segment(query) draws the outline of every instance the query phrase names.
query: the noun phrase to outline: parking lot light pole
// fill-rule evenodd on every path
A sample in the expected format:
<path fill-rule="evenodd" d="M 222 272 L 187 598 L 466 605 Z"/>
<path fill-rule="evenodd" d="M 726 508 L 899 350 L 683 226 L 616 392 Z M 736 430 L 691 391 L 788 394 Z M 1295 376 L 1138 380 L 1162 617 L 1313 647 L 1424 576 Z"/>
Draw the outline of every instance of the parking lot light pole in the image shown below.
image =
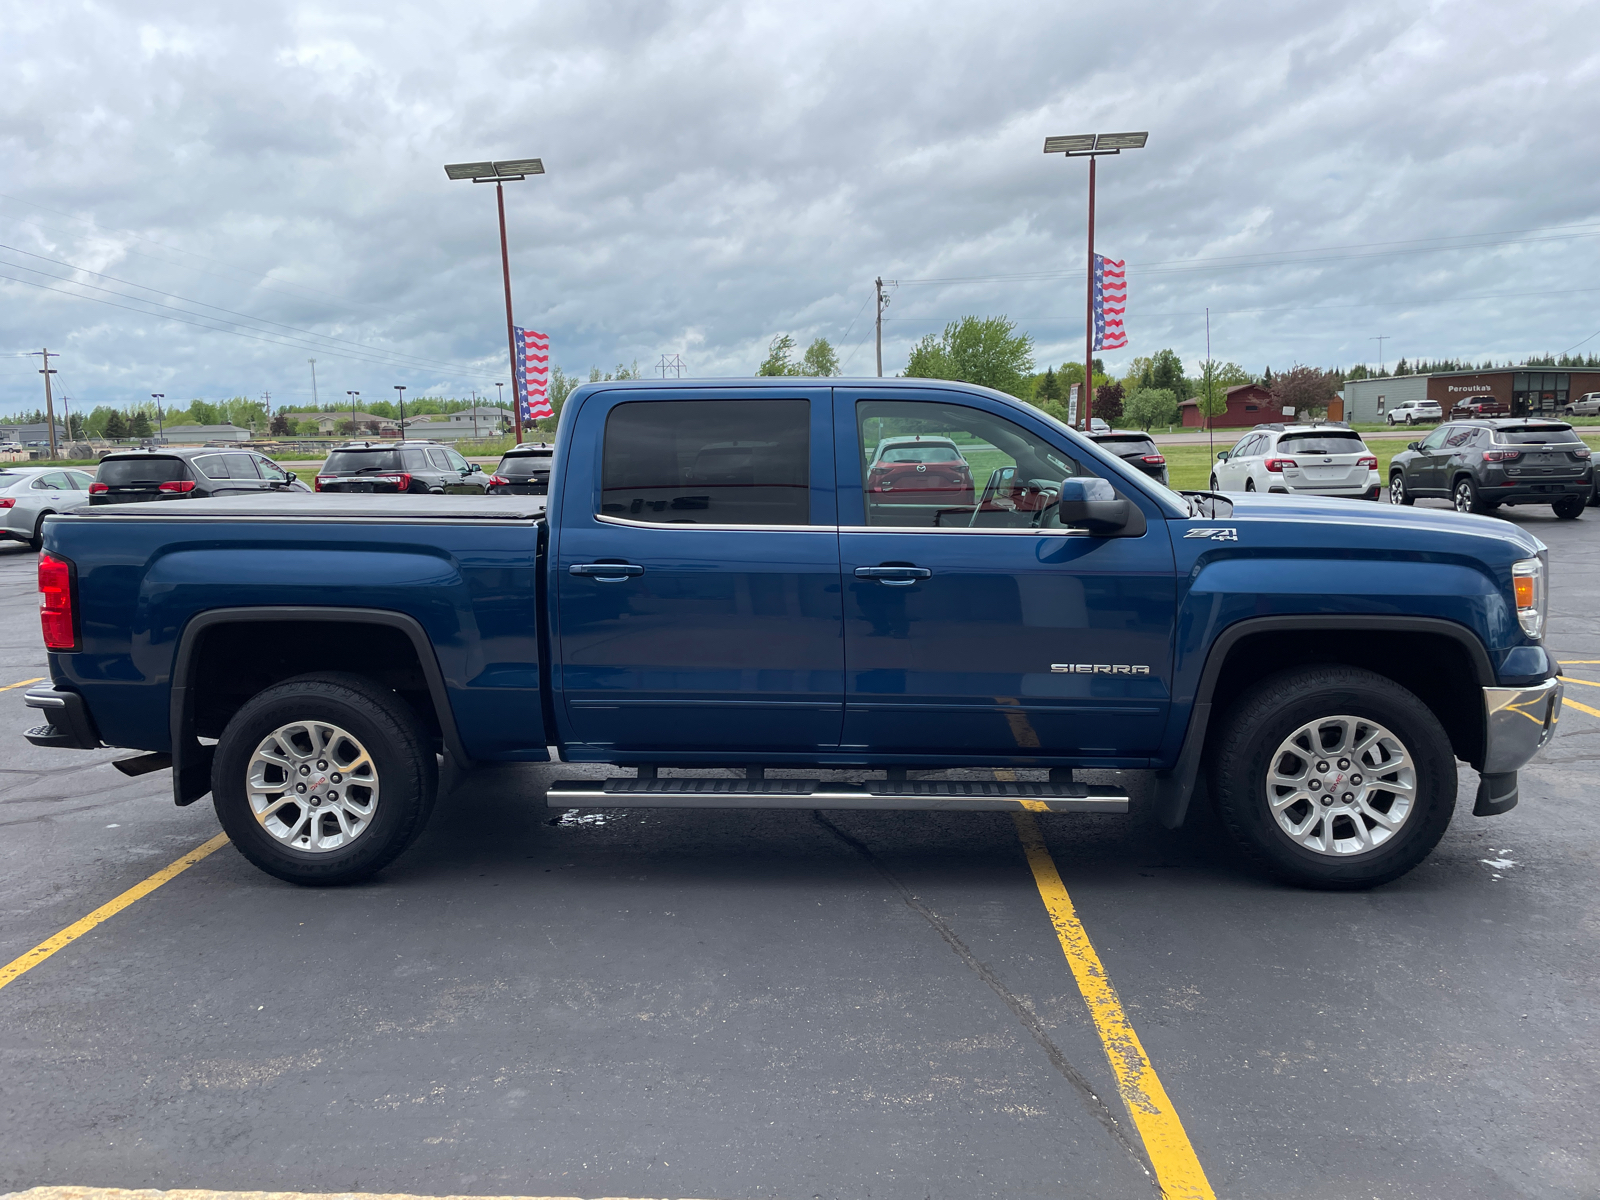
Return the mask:
<path fill-rule="evenodd" d="M 353 429 L 353 436 L 360 431 L 356 421 L 356 403 L 360 395 L 359 390 L 347 390 L 347 395 L 350 399 L 351 413 Z"/>
<path fill-rule="evenodd" d="M 1088 245 L 1084 379 L 1083 403 L 1080 414 L 1085 431 L 1091 429 L 1093 387 L 1094 299 L 1095 256 L 1094 246 L 1095 216 L 1096 160 L 1100 155 L 1119 154 L 1125 149 L 1144 148 L 1149 132 L 1127 132 L 1123 133 L 1055 136 L 1045 138 L 1044 153 L 1089 158 L 1088 195 Z"/>
<path fill-rule="evenodd" d="M 402 441 L 406 439 L 406 428 L 404 406 L 404 392 L 406 389 L 406 385 L 393 385 L 399 394 L 399 407 L 400 415 L 399 419 L 400 427 L 400 437 Z"/>
<path fill-rule="evenodd" d="M 164 444 L 164 420 L 161 402 L 164 398 L 164 394 L 156 393 L 151 393 L 152 399 L 156 402 L 158 414 L 158 430 L 157 445 Z"/>
<path fill-rule="evenodd" d="M 496 186 L 509 357 L 514 379 L 517 371 L 518 350 L 515 344 L 513 312 L 503 192 L 503 182 L 523 180 L 529 175 L 543 175 L 545 171 L 541 158 L 453 164 L 444 166 L 450 180 L 469 180 L 475 183 L 493 182 Z M 516 443 L 521 444 L 523 440 L 522 414 L 519 402 L 515 406 Z"/>

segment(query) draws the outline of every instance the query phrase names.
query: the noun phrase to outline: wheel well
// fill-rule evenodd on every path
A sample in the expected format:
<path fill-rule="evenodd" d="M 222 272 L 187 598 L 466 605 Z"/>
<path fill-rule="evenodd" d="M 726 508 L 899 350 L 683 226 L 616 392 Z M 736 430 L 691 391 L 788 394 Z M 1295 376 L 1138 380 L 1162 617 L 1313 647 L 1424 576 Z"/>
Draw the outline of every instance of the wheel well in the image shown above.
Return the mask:
<path fill-rule="evenodd" d="M 1411 691 L 1431 709 L 1449 735 L 1456 758 L 1471 763 L 1483 762 L 1484 730 L 1481 682 L 1468 654 L 1460 643 L 1446 634 L 1405 631 L 1271 631 L 1246 636 L 1229 649 L 1212 694 L 1213 712 L 1222 713 L 1254 682 L 1288 668 L 1332 663 L 1363 668 L 1390 679 Z"/>
<path fill-rule="evenodd" d="M 266 688 L 290 678 L 314 672 L 343 671 L 359 674 L 394 690 L 414 709 L 438 749 L 443 735 L 426 676 L 411 638 L 399 627 L 375 623 L 305 620 L 277 621 L 243 620 L 212 625 L 199 631 L 192 651 L 193 673 L 189 681 L 195 736 L 219 738 L 227 723 L 246 701 Z"/>

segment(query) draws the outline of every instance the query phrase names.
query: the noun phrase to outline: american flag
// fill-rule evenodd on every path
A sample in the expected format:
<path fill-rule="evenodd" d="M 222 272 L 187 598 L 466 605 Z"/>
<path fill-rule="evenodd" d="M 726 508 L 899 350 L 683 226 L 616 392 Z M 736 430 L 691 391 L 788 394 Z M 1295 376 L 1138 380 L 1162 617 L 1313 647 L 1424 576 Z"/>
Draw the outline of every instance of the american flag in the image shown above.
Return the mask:
<path fill-rule="evenodd" d="M 1112 350 L 1126 348 L 1127 342 L 1124 321 L 1127 291 L 1125 261 L 1109 259 L 1097 253 L 1095 257 L 1093 305 L 1095 350 Z"/>
<path fill-rule="evenodd" d="M 517 351 L 515 375 L 516 394 L 524 422 L 552 416 L 553 412 L 548 395 L 549 335 L 513 326 L 513 336 Z"/>

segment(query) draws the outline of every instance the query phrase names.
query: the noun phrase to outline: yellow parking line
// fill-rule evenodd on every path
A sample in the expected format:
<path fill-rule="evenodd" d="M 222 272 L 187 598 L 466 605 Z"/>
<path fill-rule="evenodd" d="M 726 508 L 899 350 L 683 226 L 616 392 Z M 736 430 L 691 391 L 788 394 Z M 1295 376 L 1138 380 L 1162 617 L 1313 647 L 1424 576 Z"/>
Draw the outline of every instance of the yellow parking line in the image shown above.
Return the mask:
<path fill-rule="evenodd" d="M 1080 920 L 1031 812 L 1012 815 L 1039 893 L 1055 927 L 1060 943 L 1096 1027 L 1123 1100 L 1142 1139 L 1164 1197 L 1174 1200 L 1215 1200 L 1215 1195 L 1177 1114 L 1156 1073 Z"/>
<path fill-rule="evenodd" d="M 1600 660 L 1559 660 L 1559 665 L 1600 665 Z"/>
<path fill-rule="evenodd" d="M 1576 678 L 1564 675 L 1562 677 L 1565 682 L 1583 684 L 1587 686 L 1593 686 L 1600 687 L 1600 683 Z"/>
<path fill-rule="evenodd" d="M 227 834 L 220 833 L 208 841 L 22 955 L 0 969 L 0 989 L 4 987 L 89 931 L 194 865 L 228 842 Z"/>
<path fill-rule="evenodd" d="M 1595 709 L 1574 700 L 1569 697 L 1563 700 L 1563 708 L 1575 708 L 1592 716 L 1600 717 L 1600 710 Z"/>
<path fill-rule="evenodd" d="M 31 684 L 43 681 L 44 677 L 38 677 L 36 678 L 23 680 L 9 685 L 0 686 L 0 692 L 30 685 Z"/>

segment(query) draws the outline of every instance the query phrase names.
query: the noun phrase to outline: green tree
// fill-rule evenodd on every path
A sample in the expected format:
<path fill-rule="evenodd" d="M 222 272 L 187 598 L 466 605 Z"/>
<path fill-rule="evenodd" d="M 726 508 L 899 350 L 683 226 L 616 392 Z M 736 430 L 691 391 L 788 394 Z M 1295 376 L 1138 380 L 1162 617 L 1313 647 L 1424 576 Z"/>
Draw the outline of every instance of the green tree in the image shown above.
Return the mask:
<path fill-rule="evenodd" d="M 1138 388 L 1123 401 L 1123 417 L 1146 432 L 1156 426 L 1176 424 L 1178 416 L 1178 402 L 1174 393 L 1168 389 Z"/>
<path fill-rule="evenodd" d="M 287 414 L 281 411 L 272 417 L 268 432 L 275 437 L 285 437 L 291 435 L 291 423 Z"/>
<path fill-rule="evenodd" d="M 112 408 L 107 415 L 103 427 L 103 436 L 114 441 L 128 437 L 128 425 L 122 413 Z"/>
<path fill-rule="evenodd" d="M 74 413 L 69 416 L 67 425 L 69 438 L 76 440 L 81 439 L 85 436 L 85 420 L 79 415 Z"/>
<path fill-rule="evenodd" d="M 551 369 L 548 392 L 552 409 L 552 421 L 558 419 L 566 400 L 581 382 L 576 376 L 570 375 L 558 366 Z"/>
<path fill-rule="evenodd" d="M 1026 390 L 1027 378 L 1033 371 L 1033 342 L 1029 335 L 1016 332 L 1015 323 L 1003 316 L 986 318 L 971 316 L 947 325 L 941 336 L 928 335 L 913 349 L 903 375 L 908 377 L 956 380 L 987 386 L 1021 398 Z"/>
<path fill-rule="evenodd" d="M 1324 412 L 1337 391 L 1337 380 L 1334 372 L 1298 365 L 1289 371 L 1282 373 L 1275 378 L 1272 389 L 1273 398 L 1280 406 L 1293 407 L 1297 417 L 1304 415 L 1315 416 Z"/>
<path fill-rule="evenodd" d="M 769 345 L 768 357 L 758 367 L 757 376 L 785 376 L 795 374 L 794 366 L 790 361 L 790 357 L 794 350 L 794 339 L 786 333 L 773 338 Z"/>
<path fill-rule="evenodd" d="M 148 414 L 141 409 L 135 413 L 127 427 L 127 436 L 140 439 L 153 437 L 153 431 Z"/>
<path fill-rule="evenodd" d="M 1062 398 L 1062 389 L 1058 378 L 1053 368 L 1048 368 L 1039 380 L 1034 392 L 1034 403 L 1048 411 L 1053 406 L 1059 405 Z"/>
<path fill-rule="evenodd" d="M 827 338 L 818 338 L 811 343 L 806 350 L 797 373 L 804 376 L 821 377 L 836 376 L 840 374 L 839 358 Z"/>
<path fill-rule="evenodd" d="M 1176 352 L 1170 349 L 1162 349 L 1151 359 L 1150 377 L 1145 386 L 1159 390 L 1166 390 L 1180 396 L 1184 391 L 1185 377 L 1182 359 Z"/>

